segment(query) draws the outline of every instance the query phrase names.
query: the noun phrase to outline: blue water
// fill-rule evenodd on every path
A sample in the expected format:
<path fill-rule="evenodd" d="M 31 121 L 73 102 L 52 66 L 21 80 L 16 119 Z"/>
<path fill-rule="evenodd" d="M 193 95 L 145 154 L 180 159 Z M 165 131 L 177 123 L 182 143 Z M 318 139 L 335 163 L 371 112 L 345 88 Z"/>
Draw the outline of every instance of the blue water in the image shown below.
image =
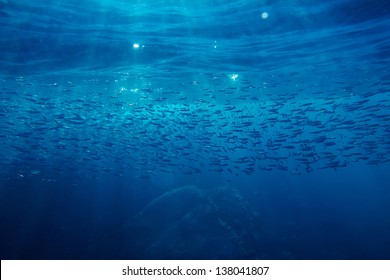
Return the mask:
<path fill-rule="evenodd" d="M 180 1 L 158 0 L 140 1 L 106 0 L 18 1 L 0 0 L 0 259 L 390 259 L 390 32 L 390 5 L 388 1 L 349 0 L 327 1 L 291 0 Z"/>

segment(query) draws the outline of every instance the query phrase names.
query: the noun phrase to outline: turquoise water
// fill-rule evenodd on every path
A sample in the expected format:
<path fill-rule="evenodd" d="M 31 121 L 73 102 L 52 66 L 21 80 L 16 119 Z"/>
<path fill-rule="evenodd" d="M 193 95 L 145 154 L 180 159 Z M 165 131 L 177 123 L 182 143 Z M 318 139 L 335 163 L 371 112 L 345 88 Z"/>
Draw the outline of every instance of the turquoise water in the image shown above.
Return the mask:
<path fill-rule="evenodd" d="M 82 1 L 3 1 L 0 5 L 0 144 L 1 259 L 108 259 L 160 258 L 165 259 L 389 259 L 390 245 L 386 238 L 390 232 L 389 185 L 390 150 L 389 47 L 390 5 L 385 1 L 236 1 Z"/>

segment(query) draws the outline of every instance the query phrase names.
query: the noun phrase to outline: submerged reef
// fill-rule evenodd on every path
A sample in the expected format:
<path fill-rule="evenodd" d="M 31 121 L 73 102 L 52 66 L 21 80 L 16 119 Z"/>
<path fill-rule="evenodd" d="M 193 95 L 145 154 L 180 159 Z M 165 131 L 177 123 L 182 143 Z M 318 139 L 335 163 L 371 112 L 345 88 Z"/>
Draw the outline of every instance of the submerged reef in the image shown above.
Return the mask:
<path fill-rule="evenodd" d="M 234 189 L 228 186 L 221 186 L 210 189 L 205 189 L 191 184 L 168 191 L 148 204 L 126 224 L 125 228 L 129 235 L 128 244 L 124 247 L 132 257 L 144 259 L 251 259 L 256 258 L 258 253 L 256 250 L 258 237 L 261 232 L 261 225 L 258 214 L 253 211 L 245 199 Z"/>

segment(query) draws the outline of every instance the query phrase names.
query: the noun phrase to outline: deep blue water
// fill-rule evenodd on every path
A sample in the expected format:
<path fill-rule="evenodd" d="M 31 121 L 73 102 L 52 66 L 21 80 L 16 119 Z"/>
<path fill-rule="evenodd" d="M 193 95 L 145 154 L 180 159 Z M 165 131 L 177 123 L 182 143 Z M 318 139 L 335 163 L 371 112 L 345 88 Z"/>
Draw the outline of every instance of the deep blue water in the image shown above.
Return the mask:
<path fill-rule="evenodd" d="M 160 0 L 18 1 L 0 0 L 0 259 L 390 259 L 390 32 L 390 5 L 388 1 L 349 0 L 327 1 L 292 0 L 178 1 Z"/>

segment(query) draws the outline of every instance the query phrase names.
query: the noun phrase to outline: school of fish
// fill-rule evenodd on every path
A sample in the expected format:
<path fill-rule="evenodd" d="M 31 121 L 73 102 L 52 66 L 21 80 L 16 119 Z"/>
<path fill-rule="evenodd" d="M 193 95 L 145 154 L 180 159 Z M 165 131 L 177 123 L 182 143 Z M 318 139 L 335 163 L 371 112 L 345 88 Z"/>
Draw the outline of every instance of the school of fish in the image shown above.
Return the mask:
<path fill-rule="evenodd" d="M 37 77 L 2 77 L 0 89 L 0 110 L 1 176 L 33 176 L 46 171 L 52 174 L 61 174 L 70 170 L 78 174 L 94 176 L 103 173 L 111 173 L 117 176 L 131 174 L 137 178 L 146 179 L 160 173 L 190 175 L 216 173 L 226 176 L 250 175 L 260 172 L 279 170 L 298 175 L 324 169 L 346 168 L 358 164 L 378 165 L 390 162 L 390 114 L 389 81 L 380 79 L 353 85 L 340 81 L 327 90 L 322 86 L 306 89 L 298 85 L 290 91 L 278 88 L 284 81 L 276 82 L 247 79 L 240 74 L 228 73 L 200 73 L 197 77 L 177 79 L 178 83 L 164 87 L 163 83 L 155 83 L 153 75 L 119 73 L 113 79 L 62 77 L 52 81 Z M 290 72 L 287 76 L 290 82 L 298 79 L 299 73 Z"/>

